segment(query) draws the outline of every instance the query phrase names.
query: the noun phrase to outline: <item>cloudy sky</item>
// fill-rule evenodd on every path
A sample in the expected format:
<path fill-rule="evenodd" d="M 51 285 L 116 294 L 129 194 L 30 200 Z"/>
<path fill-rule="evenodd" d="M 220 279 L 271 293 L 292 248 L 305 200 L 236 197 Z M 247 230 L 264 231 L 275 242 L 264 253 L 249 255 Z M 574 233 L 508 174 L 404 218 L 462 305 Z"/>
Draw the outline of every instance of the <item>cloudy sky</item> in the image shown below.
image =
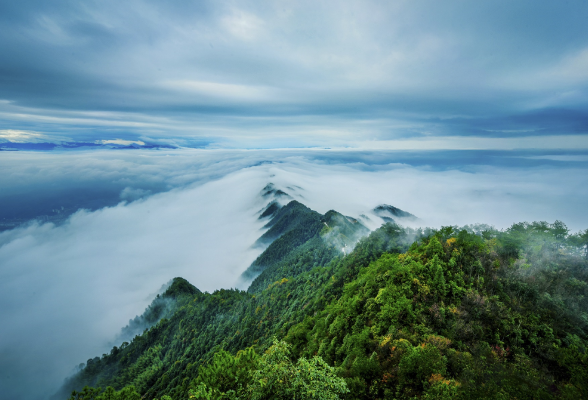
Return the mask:
<path fill-rule="evenodd" d="M 30 1 L 0 1 L 0 141 L 67 141 L 126 140 L 194 147 L 241 148 L 312 147 L 470 149 L 554 148 L 567 149 L 588 149 L 588 4 L 584 1 L 385 1 L 165 1 Z"/>
<path fill-rule="evenodd" d="M 385 202 L 417 215 L 422 226 L 486 223 L 502 229 L 517 221 L 561 220 L 574 231 L 588 228 L 588 29 L 587 1 L 272 1 L 130 1 L 0 0 L 0 388 L 0 400 L 47 399 L 80 362 L 109 351 L 122 326 L 147 306 L 157 291 L 173 277 L 182 276 L 204 291 L 231 287 L 261 250 L 250 247 L 263 232 L 258 216 L 261 188 L 271 181 L 281 188 L 300 186 L 294 197 L 323 214 L 331 208 L 355 217 Z"/>

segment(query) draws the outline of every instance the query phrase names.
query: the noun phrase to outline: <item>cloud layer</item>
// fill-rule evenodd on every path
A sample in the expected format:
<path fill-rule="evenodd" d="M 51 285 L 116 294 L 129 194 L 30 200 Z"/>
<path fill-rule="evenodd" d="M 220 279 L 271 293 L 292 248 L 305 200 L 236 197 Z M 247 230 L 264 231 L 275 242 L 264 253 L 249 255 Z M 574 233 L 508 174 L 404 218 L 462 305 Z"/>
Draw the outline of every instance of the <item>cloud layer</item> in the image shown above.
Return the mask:
<path fill-rule="evenodd" d="M 33 399 L 46 397 L 77 364 L 109 350 L 108 345 L 130 318 L 141 313 L 157 290 L 174 276 L 182 276 L 204 291 L 235 285 L 239 275 L 259 253 L 250 247 L 263 232 L 256 214 L 264 205 L 258 194 L 269 181 L 322 214 L 332 208 L 351 216 L 357 216 L 382 203 L 390 204 L 417 215 L 423 225 L 434 226 L 483 222 L 502 228 L 523 220 L 562 220 L 575 230 L 588 228 L 588 219 L 584 211 L 588 188 L 584 165 L 585 161 L 551 161 L 540 155 L 528 165 L 497 167 L 471 164 L 468 169 L 432 168 L 413 155 L 414 166 L 402 161 L 392 153 L 374 154 L 284 150 L 268 151 L 233 151 L 177 150 L 157 152 L 141 151 L 67 153 L 10 153 L 11 174 L 2 178 L 4 187 L 15 193 L 21 188 L 38 189 L 38 196 L 53 183 L 70 187 L 100 181 L 104 187 L 118 187 L 119 204 L 94 211 L 79 211 L 61 225 L 35 223 L 0 233 L 0 364 L 0 384 L 3 388 L 1 399 Z M 146 187 L 161 185 L 158 193 L 148 195 Z M 295 184 L 303 189 L 289 190 Z M 379 223 L 374 218 L 372 229 Z"/>
<path fill-rule="evenodd" d="M 108 344 L 129 319 L 141 313 L 150 300 L 149 296 L 174 277 L 183 276 L 203 290 L 211 291 L 217 288 L 233 286 L 238 276 L 256 257 L 258 250 L 250 249 L 262 225 L 257 219 L 256 195 L 264 184 L 265 177 L 255 176 L 249 170 L 193 188 L 174 190 L 134 202 L 92 212 L 79 211 L 58 227 L 51 224 L 33 225 L 0 234 L 0 277 L 2 293 L 0 297 L 2 326 L 0 330 L 0 367 L 3 392 L 1 398 L 21 399 L 41 398 L 67 375 L 76 364 L 108 350 Z"/>

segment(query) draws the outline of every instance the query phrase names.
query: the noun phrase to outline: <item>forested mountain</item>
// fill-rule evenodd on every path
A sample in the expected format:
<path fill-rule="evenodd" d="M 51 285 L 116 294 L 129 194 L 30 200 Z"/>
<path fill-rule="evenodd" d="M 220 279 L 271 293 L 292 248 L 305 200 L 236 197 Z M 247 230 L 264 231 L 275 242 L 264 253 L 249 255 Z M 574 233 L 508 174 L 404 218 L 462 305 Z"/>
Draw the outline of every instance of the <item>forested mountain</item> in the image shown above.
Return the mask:
<path fill-rule="evenodd" d="M 588 231 L 572 235 L 562 223 L 520 223 L 502 232 L 485 226 L 433 230 L 409 229 L 390 222 L 370 233 L 359 221 L 330 210 L 324 216 L 293 200 L 283 207 L 277 204 L 270 215 L 263 241 L 270 244 L 244 275 L 254 279 L 248 290 L 221 290 L 204 294 L 179 277 L 156 302 L 167 301 L 168 307 L 154 326 L 108 353 L 88 361 L 55 398 L 70 399 L 338 399 L 573 399 L 588 398 Z"/>

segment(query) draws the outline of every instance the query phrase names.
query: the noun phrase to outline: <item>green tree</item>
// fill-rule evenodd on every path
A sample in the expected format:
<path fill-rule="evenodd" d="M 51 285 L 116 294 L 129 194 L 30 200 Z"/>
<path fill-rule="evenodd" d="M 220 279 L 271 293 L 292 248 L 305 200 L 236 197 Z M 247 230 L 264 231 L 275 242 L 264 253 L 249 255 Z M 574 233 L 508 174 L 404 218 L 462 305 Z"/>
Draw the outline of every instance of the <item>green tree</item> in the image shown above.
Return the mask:
<path fill-rule="evenodd" d="M 109 386 L 101 393 L 101 388 L 93 388 L 86 386 L 79 392 L 73 391 L 69 399 L 70 400 L 140 400 L 141 398 L 140 394 L 138 394 L 134 386 L 128 386 L 117 392 L 113 387 Z"/>
<path fill-rule="evenodd" d="M 74 390 L 69 398 L 69 400 L 95 400 L 98 398 L 100 391 L 101 393 L 101 389 L 100 387 L 96 388 L 88 387 L 90 386 L 86 386 L 79 392 Z"/>
<path fill-rule="evenodd" d="M 258 368 L 253 374 L 253 382 L 249 389 L 252 400 L 286 399 L 298 399 L 302 400 L 309 399 L 335 400 L 348 391 L 344 380 L 336 376 L 334 369 L 325 363 L 321 358 L 316 356 L 309 360 L 301 357 L 295 365 L 290 359 L 290 346 L 286 342 L 274 340 L 273 344 L 262 357 Z"/>
<path fill-rule="evenodd" d="M 243 396 L 252 378 L 252 371 L 255 370 L 258 363 L 259 357 L 252 348 L 248 348 L 240 351 L 234 356 L 228 352 L 222 350 L 216 353 L 210 363 L 204 366 L 200 367 L 199 374 L 194 383 L 197 387 L 194 393 L 195 398 L 231 399 Z"/>
<path fill-rule="evenodd" d="M 339 396 L 348 392 L 345 382 L 342 378 L 337 377 L 333 368 L 328 365 L 319 357 L 314 357 L 309 360 L 301 357 L 295 365 L 290 358 L 290 346 L 286 342 L 274 340 L 273 344 L 259 360 L 252 349 L 235 357 L 224 351 L 216 354 L 212 362 L 202 370 L 201 374 L 196 381 L 197 385 L 196 389 L 190 391 L 190 398 L 206 400 L 233 399 L 267 400 L 274 399 L 291 399 L 304 400 L 308 399 L 337 400 Z M 240 383 L 238 368 L 245 369 L 247 363 L 250 366 L 257 362 L 257 370 L 245 370 Z M 243 383 L 249 383 L 246 387 Z"/>
<path fill-rule="evenodd" d="M 399 371 L 401 378 L 401 382 L 407 384 L 424 385 L 427 380 L 429 380 L 432 375 L 437 374 L 443 376 L 446 372 L 447 359 L 441 353 L 437 347 L 428 344 L 424 344 L 420 346 L 410 347 L 407 352 L 403 357 L 399 365 Z"/>
<path fill-rule="evenodd" d="M 576 234 L 571 236 L 570 238 L 573 245 L 580 249 L 584 254 L 584 255 L 588 260 L 588 229 L 584 230 L 586 231 L 581 231 Z"/>

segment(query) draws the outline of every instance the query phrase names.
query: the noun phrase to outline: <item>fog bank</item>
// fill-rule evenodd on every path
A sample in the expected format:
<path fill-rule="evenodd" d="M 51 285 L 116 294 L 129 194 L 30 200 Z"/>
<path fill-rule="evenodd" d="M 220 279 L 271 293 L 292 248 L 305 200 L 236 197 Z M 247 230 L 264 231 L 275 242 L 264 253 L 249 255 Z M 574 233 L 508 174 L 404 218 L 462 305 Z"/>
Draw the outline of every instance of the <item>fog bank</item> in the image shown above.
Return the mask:
<path fill-rule="evenodd" d="M 585 169 L 571 165 L 557 168 L 549 165 L 525 168 L 479 166 L 467 169 L 442 169 L 398 163 L 389 154 L 387 162 L 371 163 L 322 151 L 245 151 L 241 152 L 178 150 L 157 152 L 102 152 L 49 155 L 36 153 L 9 154 L 10 159 L 0 159 L 0 165 L 10 165 L 10 174 L 1 176 L 0 181 L 7 191 L 18 196 L 39 196 L 53 184 L 75 188 L 82 184 L 118 188 L 116 205 L 92 211 L 79 210 L 60 225 L 33 223 L 0 233 L 0 383 L 2 399 L 40 399 L 49 397 L 76 365 L 110 350 L 108 346 L 130 319 L 141 313 L 161 286 L 176 276 L 184 277 L 201 290 L 208 291 L 235 286 L 238 277 L 262 250 L 250 247 L 263 232 L 257 213 L 265 204 L 260 196 L 261 189 L 269 182 L 320 213 L 333 209 L 353 217 L 368 213 L 377 205 L 390 204 L 416 215 L 423 226 L 459 225 L 480 222 L 506 229 L 512 222 L 561 219 L 573 230 L 588 228 L 588 218 L 584 212 L 588 187 Z M 372 214 L 370 228 L 376 228 L 381 222 Z M 148 182 L 157 182 L 159 189 L 150 189 Z"/>

